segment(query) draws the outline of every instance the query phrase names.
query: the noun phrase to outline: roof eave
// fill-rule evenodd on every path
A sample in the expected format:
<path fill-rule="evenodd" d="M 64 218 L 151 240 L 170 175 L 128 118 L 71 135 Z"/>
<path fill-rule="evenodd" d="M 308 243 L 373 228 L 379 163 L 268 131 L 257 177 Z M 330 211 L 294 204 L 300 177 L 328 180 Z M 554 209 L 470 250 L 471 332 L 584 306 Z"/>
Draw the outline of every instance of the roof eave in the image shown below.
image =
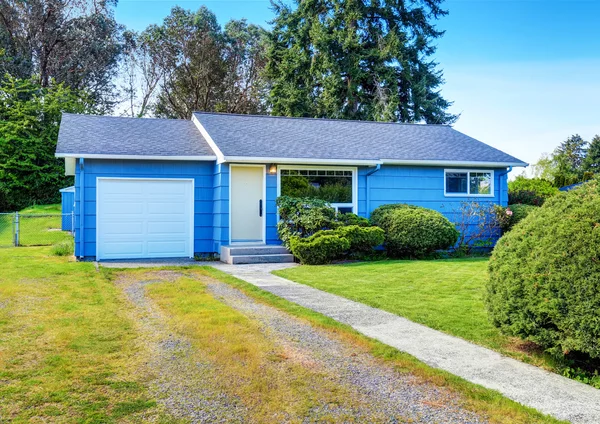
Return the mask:
<path fill-rule="evenodd" d="M 93 159 L 138 160 L 155 160 L 178 161 L 216 161 L 217 157 L 213 155 L 193 156 L 194 155 L 184 156 L 179 156 L 171 155 L 167 156 L 157 155 L 130 155 L 108 154 L 98 154 L 76 153 L 56 153 L 54 157 L 61 158 L 76 158 Z"/>
<path fill-rule="evenodd" d="M 387 159 L 382 159 L 381 162 L 386 165 L 429 166 L 444 166 L 467 167 L 499 168 L 512 167 L 526 167 L 530 164 L 519 161 L 494 162 L 486 161 L 467 161 L 423 160 L 409 160 Z"/>
<path fill-rule="evenodd" d="M 259 163 L 296 164 L 329 165 L 346 165 L 369 166 L 374 166 L 382 163 L 381 161 L 372 159 L 368 160 L 356 159 L 322 159 L 306 158 L 260 157 L 238 156 L 224 156 L 223 160 L 220 163 L 226 162 L 231 163 Z"/>

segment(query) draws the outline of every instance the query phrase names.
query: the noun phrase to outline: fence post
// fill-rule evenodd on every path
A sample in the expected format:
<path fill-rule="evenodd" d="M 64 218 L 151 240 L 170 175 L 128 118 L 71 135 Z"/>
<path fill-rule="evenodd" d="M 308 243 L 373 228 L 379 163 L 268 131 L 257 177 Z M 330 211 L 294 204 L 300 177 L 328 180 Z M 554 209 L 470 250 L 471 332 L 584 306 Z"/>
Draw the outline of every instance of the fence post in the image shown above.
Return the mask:
<path fill-rule="evenodd" d="M 71 234 L 74 235 L 75 229 L 75 218 L 74 211 L 72 211 L 71 214 Z"/>
<path fill-rule="evenodd" d="M 19 245 L 19 212 L 15 212 L 15 232 L 14 243 L 15 247 L 18 247 Z"/>

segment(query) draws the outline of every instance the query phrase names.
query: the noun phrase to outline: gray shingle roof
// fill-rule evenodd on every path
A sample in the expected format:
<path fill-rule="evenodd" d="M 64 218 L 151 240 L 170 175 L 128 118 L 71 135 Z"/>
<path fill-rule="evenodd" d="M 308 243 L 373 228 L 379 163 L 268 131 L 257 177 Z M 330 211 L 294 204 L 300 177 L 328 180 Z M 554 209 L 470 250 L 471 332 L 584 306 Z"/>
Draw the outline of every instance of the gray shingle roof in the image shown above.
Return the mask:
<path fill-rule="evenodd" d="M 196 112 L 195 116 L 202 125 L 225 156 L 245 157 L 325 159 L 366 160 L 433 161 L 482 162 L 526 165 L 522 161 L 445 125 L 430 125 L 387 123 L 360 121 L 274 117 Z"/>
<path fill-rule="evenodd" d="M 68 114 L 64 112 L 60 125 L 56 155 L 74 154 L 95 155 L 136 156 L 214 156 L 214 153 L 192 121 L 185 120 L 165 119 L 148 119 Z"/>

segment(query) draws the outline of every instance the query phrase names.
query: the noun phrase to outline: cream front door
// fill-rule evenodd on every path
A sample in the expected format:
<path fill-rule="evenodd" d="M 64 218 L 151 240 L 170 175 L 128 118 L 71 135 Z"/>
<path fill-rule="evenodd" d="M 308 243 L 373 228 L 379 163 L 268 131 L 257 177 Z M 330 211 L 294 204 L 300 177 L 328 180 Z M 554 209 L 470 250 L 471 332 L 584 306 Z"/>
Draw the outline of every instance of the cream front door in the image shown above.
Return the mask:
<path fill-rule="evenodd" d="M 264 243 L 264 230 L 265 202 L 264 195 L 265 181 L 264 181 L 266 169 L 262 166 L 250 166 L 232 165 L 230 170 L 231 174 L 231 243 Z"/>

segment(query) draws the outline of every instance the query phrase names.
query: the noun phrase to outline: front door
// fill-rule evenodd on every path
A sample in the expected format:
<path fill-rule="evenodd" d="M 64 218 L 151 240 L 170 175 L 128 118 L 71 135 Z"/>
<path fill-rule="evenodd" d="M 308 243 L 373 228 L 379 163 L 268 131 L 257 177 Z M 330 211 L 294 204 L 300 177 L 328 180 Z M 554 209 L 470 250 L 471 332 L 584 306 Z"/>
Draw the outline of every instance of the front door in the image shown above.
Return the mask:
<path fill-rule="evenodd" d="M 265 166 L 255 166 L 231 165 L 231 172 L 231 243 L 264 243 L 264 208 Z"/>

